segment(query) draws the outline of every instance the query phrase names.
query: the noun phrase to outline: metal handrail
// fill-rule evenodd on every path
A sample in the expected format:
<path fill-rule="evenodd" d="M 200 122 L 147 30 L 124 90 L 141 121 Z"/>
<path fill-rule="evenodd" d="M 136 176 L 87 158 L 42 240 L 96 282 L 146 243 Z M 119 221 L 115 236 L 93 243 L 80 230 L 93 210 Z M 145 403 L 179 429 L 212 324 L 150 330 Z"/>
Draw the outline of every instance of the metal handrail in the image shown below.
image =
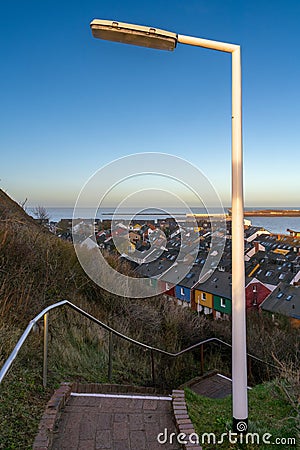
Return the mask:
<path fill-rule="evenodd" d="M 147 350 L 151 351 L 152 367 L 152 374 L 154 380 L 154 373 L 153 352 L 158 353 L 175 358 L 205 344 L 212 342 L 216 342 L 231 348 L 232 346 L 226 342 L 220 339 L 215 337 L 207 339 L 192 345 L 176 353 L 172 353 L 140 342 L 129 337 L 121 333 L 107 325 L 77 306 L 67 300 L 64 300 L 51 305 L 42 311 L 33 319 L 29 323 L 27 327 L 0 371 L 0 384 L 13 363 L 26 339 L 36 323 L 44 317 L 44 352 L 43 375 L 43 385 L 46 386 L 47 380 L 47 372 L 48 330 L 48 313 L 52 310 L 66 305 L 78 312 L 93 322 L 99 325 L 110 333 L 110 336 L 115 335 L 131 343 Z M 277 369 L 280 369 L 280 367 L 268 362 L 262 360 L 254 355 L 247 353 L 247 356 L 257 361 Z M 111 374 L 111 362 L 110 360 L 109 371 Z M 110 347 L 111 345 L 111 338 L 110 340 Z"/>

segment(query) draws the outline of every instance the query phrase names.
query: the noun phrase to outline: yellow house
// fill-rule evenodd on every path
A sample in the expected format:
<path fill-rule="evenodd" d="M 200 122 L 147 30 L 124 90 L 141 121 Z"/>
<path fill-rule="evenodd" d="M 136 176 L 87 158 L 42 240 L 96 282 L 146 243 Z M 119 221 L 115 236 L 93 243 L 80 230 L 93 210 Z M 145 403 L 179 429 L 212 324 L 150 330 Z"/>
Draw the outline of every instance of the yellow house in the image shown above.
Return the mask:
<path fill-rule="evenodd" d="M 196 308 L 197 308 L 197 304 L 199 304 L 205 307 L 212 309 L 213 307 L 213 295 L 204 291 L 198 290 L 200 289 L 195 289 L 195 295 L 194 299 L 195 299 Z"/>

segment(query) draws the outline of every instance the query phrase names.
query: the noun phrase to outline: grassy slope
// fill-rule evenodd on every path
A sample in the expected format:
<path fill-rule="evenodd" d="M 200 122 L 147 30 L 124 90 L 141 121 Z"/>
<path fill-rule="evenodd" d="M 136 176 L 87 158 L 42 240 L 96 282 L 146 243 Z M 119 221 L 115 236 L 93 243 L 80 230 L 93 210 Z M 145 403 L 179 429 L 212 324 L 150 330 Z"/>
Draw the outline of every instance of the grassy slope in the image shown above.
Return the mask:
<path fill-rule="evenodd" d="M 249 393 L 249 433 L 258 433 L 261 439 L 265 432 L 272 435 L 271 442 L 275 442 L 275 438 L 296 438 L 296 442 L 300 445 L 299 434 L 299 414 L 289 401 L 281 388 L 283 382 L 279 379 L 278 381 L 270 382 L 254 387 Z M 201 442 L 203 433 L 215 433 L 217 441 L 221 438 L 222 433 L 226 433 L 230 430 L 232 418 L 231 396 L 224 399 L 217 400 L 199 396 L 190 390 L 186 388 L 186 395 L 189 413 Z M 237 449 L 237 448 L 250 450 L 259 449 L 269 449 L 270 445 L 266 444 L 254 445 L 249 442 L 246 444 L 230 444 L 229 439 L 224 440 L 224 444 L 217 443 L 217 448 L 224 449 Z M 205 450 L 215 449 L 216 445 L 209 444 L 206 437 L 203 446 Z M 283 445 L 278 445 L 279 448 L 300 448 L 295 445 L 287 445 L 287 439 Z"/>
<path fill-rule="evenodd" d="M 16 218 L 14 219 L 28 223 L 29 223 L 33 226 L 35 226 L 35 221 L 29 216 L 27 214 L 23 209 L 2 190 L 0 188 L 0 216 L 2 220 L 6 220 L 12 218 Z"/>
<path fill-rule="evenodd" d="M 75 259 L 72 249 L 67 243 L 61 242 L 36 223 L 21 207 L 0 190 L 0 366 L 3 364 L 30 320 L 45 306 L 53 302 L 53 298 L 62 294 L 66 294 L 77 271 Z M 29 337 L 0 388 L 0 449 L 29 449 L 32 445 L 33 438 L 36 433 L 38 423 L 46 402 L 55 386 L 55 379 L 51 383 L 48 390 L 43 391 L 41 377 L 42 357 L 41 336 L 33 334 Z"/>

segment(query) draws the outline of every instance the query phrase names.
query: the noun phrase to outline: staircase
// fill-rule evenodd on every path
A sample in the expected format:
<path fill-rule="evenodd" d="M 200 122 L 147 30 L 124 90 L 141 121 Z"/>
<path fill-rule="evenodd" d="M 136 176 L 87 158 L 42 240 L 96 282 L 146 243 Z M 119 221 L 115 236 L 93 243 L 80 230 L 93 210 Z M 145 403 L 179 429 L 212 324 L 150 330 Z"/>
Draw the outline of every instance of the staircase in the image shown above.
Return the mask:
<path fill-rule="evenodd" d="M 196 394 L 210 398 L 217 399 L 224 398 L 232 394 L 232 380 L 222 374 L 218 373 L 215 369 L 214 371 L 208 372 L 202 376 L 193 379 L 183 384 L 180 388 L 188 387 L 196 393 Z"/>
<path fill-rule="evenodd" d="M 195 432 L 188 416 L 184 396 L 184 391 L 176 390 L 170 395 L 158 391 L 154 388 L 100 384 L 72 384 L 64 383 L 54 394 L 47 406 L 39 427 L 39 433 L 36 438 L 33 446 L 33 450 L 43 450 L 47 449 L 60 450 L 92 450 L 96 449 L 115 450 L 172 450 L 187 449 L 202 450 L 199 446 L 190 444 L 184 445 L 179 442 L 177 437 L 180 433 L 184 433 L 188 442 L 188 435 Z"/>
<path fill-rule="evenodd" d="M 167 450 L 183 448 L 201 450 L 199 446 L 191 443 L 190 435 L 195 432 L 187 412 L 183 390 L 172 391 L 172 395 L 156 391 L 151 388 L 137 388 L 133 386 L 103 385 L 85 385 L 64 383 L 55 393 L 47 405 L 39 427 L 39 431 L 33 446 L 33 450 L 62 449 L 112 449 L 131 450 L 135 448 L 139 450 L 155 450 L 155 448 L 163 448 Z M 11 353 L 0 370 L 0 384 L 6 375 L 30 333 L 43 317 L 44 329 L 43 386 L 47 387 L 48 345 L 48 317 L 50 311 L 64 307 L 70 308 L 107 331 L 109 336 L 108 353 L 108 379 L 112 380 L 113 356 L 113 336 L 118 338 L 142 349 L 150 354 L 152 384 L 155 385 L 156 375 L 155 354 L 164 355 L 170 358 L 177 358 L 200 347 L 200 365 L 202 375 L 204 371 L 204 345 L 217 344 L 230 349 L 231 345 L 217 338 L 209 338 L 194 344 L 176 353 L 172 353 L 135 340 L 118 332 L 69 301 L 63 300 L 46 308 L 31 320 Z M 205 381 L 197 379 L 186 384 L 197 393 L 214 398 L 221 398 L 231 393 L 231 381 L 217 373 L 217 376 Z M 277 371 L 281 368 L 248 354 L 248 357 Z M 165 430 L 167 430 L 166 442 L 162 443 Z M 182 440 L 188 441 L 181 445 Z"/>

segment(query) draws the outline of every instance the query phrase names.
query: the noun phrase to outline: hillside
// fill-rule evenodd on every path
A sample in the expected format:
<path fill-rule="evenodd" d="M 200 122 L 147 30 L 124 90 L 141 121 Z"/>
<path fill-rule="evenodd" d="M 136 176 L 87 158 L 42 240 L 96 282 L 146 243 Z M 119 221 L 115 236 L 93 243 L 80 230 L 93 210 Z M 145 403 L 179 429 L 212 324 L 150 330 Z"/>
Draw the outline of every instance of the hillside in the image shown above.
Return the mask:
<path fill-rule="evenodd" d="M 9 220 L 13 220 L 21 224 L 33 227 L 37 225 L 36 221 L 30 216 L 26 212 L 20 205 L 13 200 L 0 188 L 0 220 L 3 221 Z"/>
<path fill-rule="evenodd" d="M 40 225 L 31 217 L 14 201 L 0 189 L 0 250 L 1 254 L 0 269 L 0 317 L 5 317 L 6 322 L 25 324 L 28 320 L 56 297 L 64 296 L 70 293 L 74 294 L 74 279 L 83 275 L 77 262 L 72 245 L 61 241 L 53 235 L 44 227 Z"/>

